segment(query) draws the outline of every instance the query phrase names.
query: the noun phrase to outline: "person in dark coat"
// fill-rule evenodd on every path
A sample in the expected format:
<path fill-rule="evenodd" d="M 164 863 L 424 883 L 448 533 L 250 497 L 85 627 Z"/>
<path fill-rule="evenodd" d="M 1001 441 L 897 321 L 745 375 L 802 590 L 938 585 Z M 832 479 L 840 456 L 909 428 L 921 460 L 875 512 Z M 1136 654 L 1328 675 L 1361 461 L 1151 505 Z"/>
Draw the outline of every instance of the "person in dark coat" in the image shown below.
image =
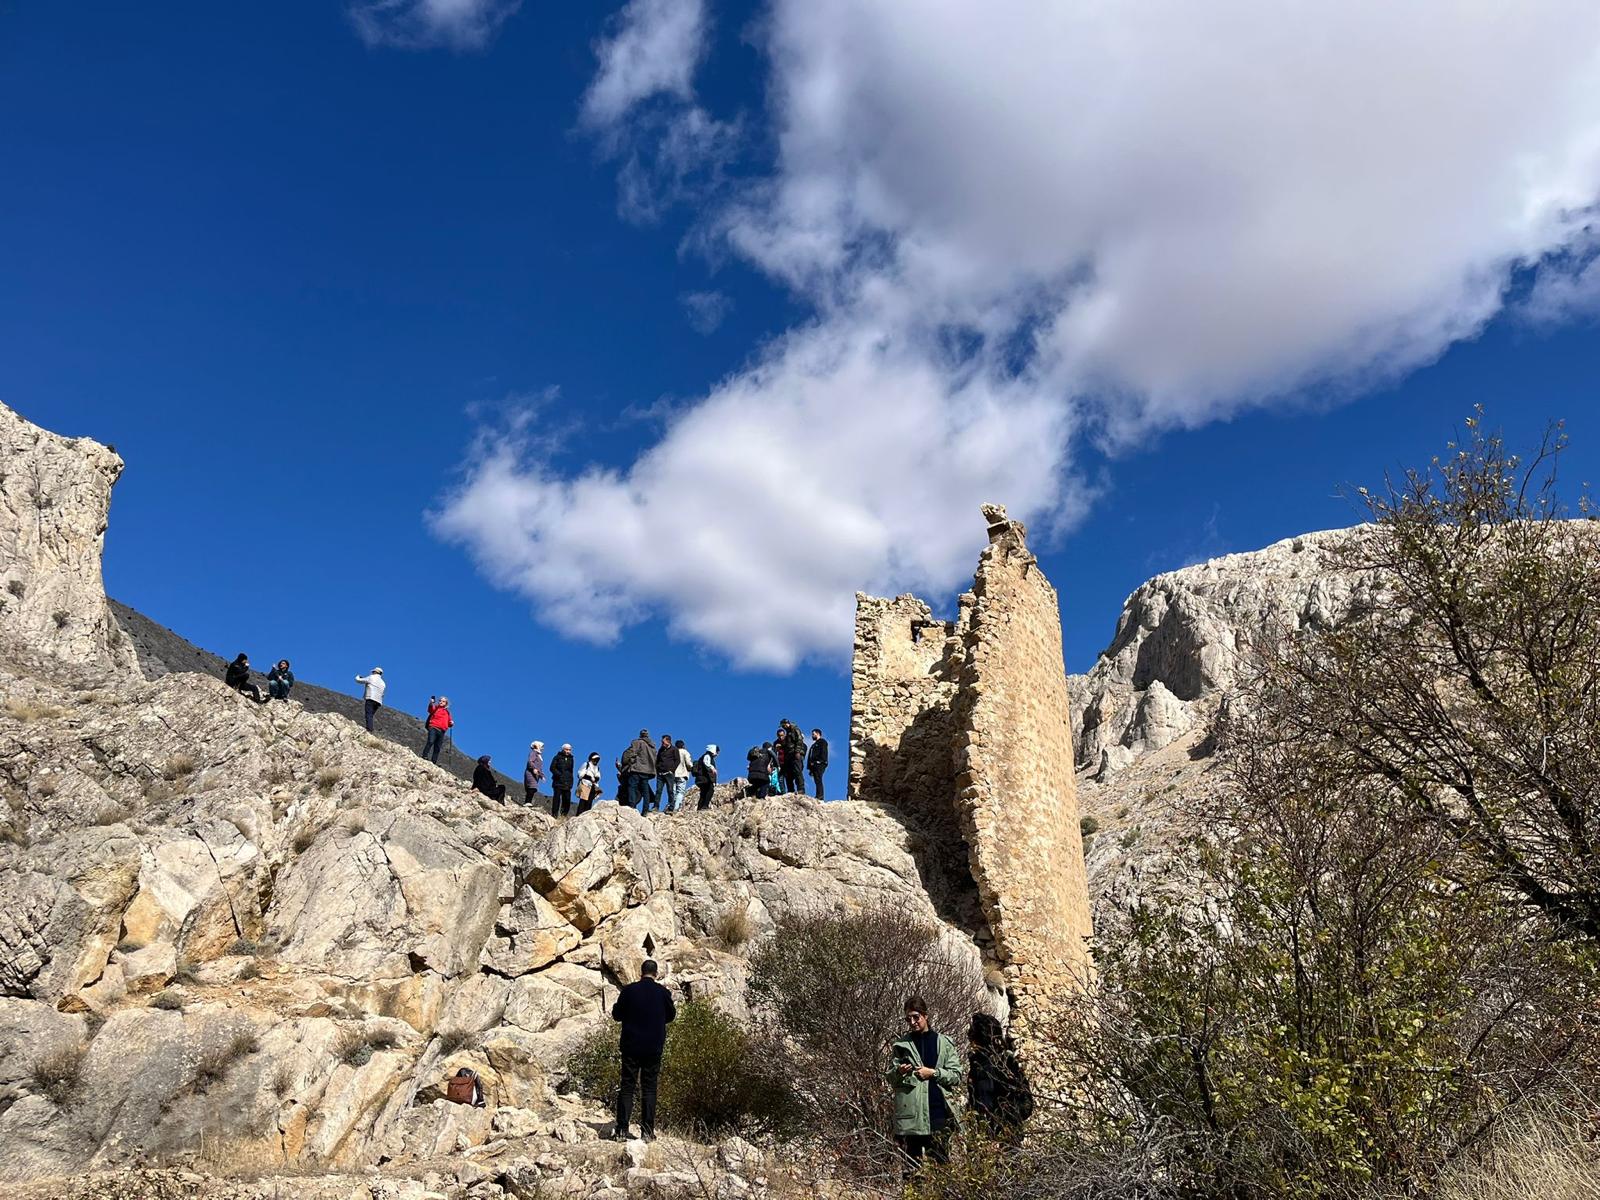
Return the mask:
<path fill-rule="evenodd" d="M 641 964 L 641 979 L 622 988 L 612 1010 L 612 1018 L 621 1023 L 620 1046 L 621 1078 L 616 1108 L 613 1138 L 626 1141 L 630 1127 L 636 1082 L 641 1096 L 641 1136 L 647 1141 L 654 1139 L 657 1091 L 667 1024 L 675 1019 L 676 1011 L 671 992 L 657 981 L 658 967 L 652 959 Z"/>
<path fill-rule="evenodd" d="M 625 750 L 620 760 L 620 764 L 627 777 L 627 804 L 643 813 L 649 798 L 651 781 L 655 773 L 656 750 L 647 729 L 641 729 L 639 736 Z"/>
<path fill-rule="evenodd" d="M 781 769 L 780 776 L 785 794 L 805 794 L 803 777 L 806 753 L 803 735 L 793 723 L 784 718 L 781 727 Z"/>
<path fill-rule="evenodd" d="M 673 788 L 675 773 L 678 763 L 678 754 L 676 746 L 670 735 L 663 735 L 660 746 L 655 753 L 655 788 L 651 796 L 651 810 L 659 810 L 668 805 Z"/>
<path fill-rule="evenodd" d="M 716 759 L 720 751 L 716 744 L 709 744 L 703 754 L 695 763 L 693 773 L 699 792 L 698 809 L 702 810 L 710 808 L 717 779 Z"/>
<path fill-rule="evenodd" d="M 973 1013 L 968 1031 L 969 1047 L 967 1086 L 968 1107 L 973 1116 L 985 1123 L 995 1138 L 1014 1146 L 1021 1141 L 1024 1125 L 1034 1111 L 1034 1099 L 1020 1063 L 1008 1044 L 999 1020 L 990 1013 Z"/>
<path fill-rule="evenodd" d="M 258 685 L 250 681 L 250 667 L 247 654 L 241 653 L 227 667 L 225 673 L 225 683 L 229 688 L 249 696 L 259 703 L 266 703 L 266 698 L 262 694 Z"/>
<path fill-rule="evenodd" d="M 287 701 L 295 680 L 288 660 L 279 660 L 267 675 L 269 698 Z"/>
<path fill-rule="evenodd" d="M 550 779 L 552 791 L 551 815 L 564 817 L 570 815 L 572 808 L 572 794 L 575 766 L 574 758 L 570 744 L 564 744 L 550 763 Z"/>
<path fill-rule="evenodd" d="M 497 802 L 503 802 L 506 794 L 506 786 L 496 781 L 490 766 L 491 756 L 483 755 L 478 758 L 474 769 L 472 781 L 474 789 Z"/>
<path fill-rule="evenodd" d="M 768 751 L 763 746 L 755 746 L 750 749 L 747 755 L 747 781 L 750 795 L 757 798 L 763 798 L 768 794 L 770 787 L 770 768 Z"/>
<path fill-rule="evenodd" d="M 824 799 L 823 777 L 828 765 L 829 749 L 828 743 L 819 728 L 813 728 L 812 733 L 812 741 L 807 754 L 806 763 L 807 771 L 811 774 L 815 787 L 815 797 L 820 801 Z"/>

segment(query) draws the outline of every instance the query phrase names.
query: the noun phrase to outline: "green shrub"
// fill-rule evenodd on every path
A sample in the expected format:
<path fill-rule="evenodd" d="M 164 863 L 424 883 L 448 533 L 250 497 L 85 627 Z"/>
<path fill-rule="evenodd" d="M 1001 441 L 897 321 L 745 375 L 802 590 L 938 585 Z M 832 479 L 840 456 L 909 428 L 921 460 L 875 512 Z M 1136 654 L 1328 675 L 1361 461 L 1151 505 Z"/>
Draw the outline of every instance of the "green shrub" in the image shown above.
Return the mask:
<path fill-rule="evenodd" d="M 1084 839 L 1092 838 L 1100 829 L 1100 823 L 1098 819 L 1090 814 L 1080 818 L 1080 833 Z"/>
<path fill-rule="evenodd" d="M 668 1028 L 658 1095 L 658 1124 L 700 1137 L 729 1133 L 783 1136 L 798 1129 L 802 1111 L 784 1076 L 782 1052 L 707 1002 L 693 1001 L 679 1007 L 677 1018 Z M 621 1076 L 616 1029 L 601 1027 L 581 1044 L 567 1064 L 571 1083 L 583 1096 L 610 1104 L 615 1100 Z"/>

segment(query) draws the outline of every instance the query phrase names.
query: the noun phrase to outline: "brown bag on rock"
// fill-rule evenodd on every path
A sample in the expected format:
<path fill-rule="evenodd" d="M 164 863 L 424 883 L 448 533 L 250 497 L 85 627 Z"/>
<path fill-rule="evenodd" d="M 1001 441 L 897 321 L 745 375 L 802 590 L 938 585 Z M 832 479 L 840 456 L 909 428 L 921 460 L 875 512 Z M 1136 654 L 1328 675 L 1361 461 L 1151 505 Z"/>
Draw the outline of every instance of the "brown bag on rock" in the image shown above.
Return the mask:
<path fill-rule="evenodd" d="M 446 1097 L 450 1102 L 469 1105 L 473 1103 L 476 1080 L 472 1074 L 450 1076 L 446 1083 Z"/>

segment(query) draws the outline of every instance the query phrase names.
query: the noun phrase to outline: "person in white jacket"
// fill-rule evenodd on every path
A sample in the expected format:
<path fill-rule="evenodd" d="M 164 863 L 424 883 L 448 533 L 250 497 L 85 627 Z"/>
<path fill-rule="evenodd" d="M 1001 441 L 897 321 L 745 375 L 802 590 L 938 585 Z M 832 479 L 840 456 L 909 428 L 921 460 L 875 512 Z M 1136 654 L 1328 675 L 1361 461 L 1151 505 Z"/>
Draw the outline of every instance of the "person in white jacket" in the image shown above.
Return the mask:
<path fill-rule="evenodd" d="M 690 775 L 693 768 L 693 760 L 683 740 L 679 738 L 675 744 L 677 755 L 677 764 L 673 771 L 672 796 L 669 812 L 679 812 L 683 805 Z"/>
<path fill-rule="evenodd" d="M 373 732 L 374 715 L 383 705 L 383 699 L 386 689 L 386 684 L 381 667 L 374 667 L 368 675 L 355 677 L 355 681 L 365 685 L 364 695 L 365 725 L 368 732 Z"/>
<path fill-rule="evenodd" d="M 598 752 L 592 752 L 578 773 L 578 801 L 577 814 L 580 815 L 588 811 L 600 794 L 602 787 L 601 759 Z"/>

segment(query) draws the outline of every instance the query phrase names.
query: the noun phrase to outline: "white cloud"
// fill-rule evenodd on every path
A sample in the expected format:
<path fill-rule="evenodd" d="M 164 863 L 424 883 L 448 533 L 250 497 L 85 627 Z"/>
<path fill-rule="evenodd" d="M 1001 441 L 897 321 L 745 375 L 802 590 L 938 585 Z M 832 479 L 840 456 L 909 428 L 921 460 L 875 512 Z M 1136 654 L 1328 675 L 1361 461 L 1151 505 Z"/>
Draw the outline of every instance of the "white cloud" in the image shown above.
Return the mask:
<path fill-rule="evenodd" d="M 586 124 L 601 128 L 612 127 L 641 102 L 660 95 L 687 102 L 693 94 L 693 75 L 703 53 L 706 28 L 703 0 L 630 0 L 615 20 L 611 34 L 596 48 L 600 67 L 583 100 L 582 115 Z"/>
<path fill-rule="evenodd" d="M 777 159 L 769 175 L 703 214 L 698 236 L 730 246 L 814 306 L 817 318 L 680 416 L 627 471 L 565 478 L 501 457 L 473 475 L 441 515 L 441 528 L 470 544 L 496 580 L 529 593 L 552 625 L 604 638 L 645 614 L 664 613 L 675 631 L 757 666 L 847 646 L 852 589 L 951 588 L 970 571 L 979 500 L 1004 501 L 1025 518 L 1055 519 L 1079 506 L 1066 439 L 1087 427 L 1122 445 L 1155 429 L 1198 424 L 1314 386 L 1357 386 L 1425 363 L 1499 313 L 1512 271 L 1573 254 L 1600 190 L 1600 6 L 1568 0 L 1262 5 L 1254 0 L 1152 0 L 1107 6 L 1024 0 L 997 7 L 958 0 L 772 0 L 763 31 Z M 656 94 L 690 110 L 705 21 L 696 4 L 695 35 L 638 39 L 671 51 L 607 56 L 584 107 L 621 136 L 633 106 Z M 671 5 L 633 0 L 619 32 L 660 28 Z"/>
<path fill-rule="evenodd" d="M 448 47 L 461 50 L 479 49 L 486 45 L 506 19 L 520 7 L 521 0 L 359 0 L 350 6 L 349 13 L 358 33 L 369 45 L 408 48 Z"/>

